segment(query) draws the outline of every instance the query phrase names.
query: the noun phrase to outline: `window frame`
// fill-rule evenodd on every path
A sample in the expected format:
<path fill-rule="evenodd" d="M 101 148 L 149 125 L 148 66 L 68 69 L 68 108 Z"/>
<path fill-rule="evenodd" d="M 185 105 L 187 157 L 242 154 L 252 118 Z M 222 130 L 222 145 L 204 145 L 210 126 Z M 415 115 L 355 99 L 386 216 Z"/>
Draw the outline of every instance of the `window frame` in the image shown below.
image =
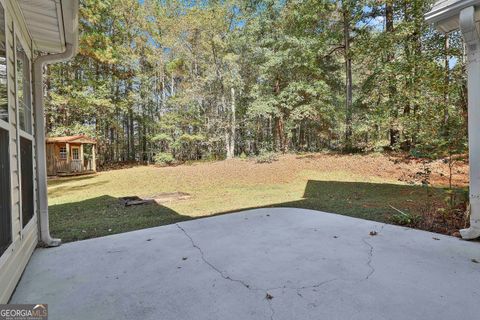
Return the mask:
<path fill-rule="evenodd" d="M 9 197 L 10 201 L 9 205 L 10 213 L 9 211 L 10 219 L 10 241 L 3 252 L 0 252 L 0 264 L 2 263 L 2 259 L 6 256 L 12 251 L 12 247 L 14 244 L 14 233 L 13 212 L 12 208 L 13 202 L 12 182 L 11 175 L 12 170 L 11 163 L 11 153 L 10 151 L 11 147 L 10 140 L 11 134 L 9 128 L 8 130 L 2 127 L 0 130 L 4 130 L 6 132 L 9 143 L 8 147 L 8 172 L 7 176 L 9 177 L 8 182 L 8 186 L 10 190 Z"/>
<path fill-rule="evenodd" d="M 31 163 L 31 168 L 32 176 L 31 183 L 32 207 L 32 211 L 31 216 L 25 225 L 23 220 L 24 216 L 23 200 L 24 194 L 24 188 L 22 180 L 23 178 L 23 174 L 22 169 L 23 165 L 22 153 L 21 150 L 18 157 L 20 160 L 19 168 L 21 173 L 20 180 L 21 182 L 20 187 L 20 191 L 21 195 L 20 199 L 21 203 L 20 208 L 20 214 L 21 228 L 25 233 L 26 228 L 31 224 L 32 224 L 36 215 L 37 210 L 36 209 L 36 199 L 35 190 L 36 186 L 35 179 L 35 167 L 34 163 L 35 159 L 34 152 L 34 142 L 28 138 L 22 137 L 19 139 L 19 143 L 20 151 L 22 148 L 21 144 L 23 139 L 28 142 L 29 142 L 30 146 L 31 159 L 29 159 Z"/>
<path fill-rule="evenodd" d="M 0 119 L 0 128 L 1 128 L 8 131 L 10 134 L 11 125 L 8 121 L 8 123 L 3 120 Z"/>
<path fill-rule="evenodd" d="M 69 160 L 67 159 L 68 155 L 67 148 L 66 146 L 60 146 L 59 149 L 59 160 Z M 65 149 L 65 152 L 62 152 L 62 149 Z M 64 157 L 62 157 L 62 154 L 64 154 Z"/>
<path fill-rule="evenodd" d="M 9 166 L 10 176 L 9 185 L 12 190 L 12 161 L 11 150 L 12 146 L 11 142 L 12 136 L 12 132 L 14 128 L 11 123 L 11 120 L 14 115 L 12 108 L 13 103 L 10 98 L 9 71 L 9 63 L 10 59 L 8 49 L 9 44 L 7 42 L 7 32 L 10 32 L 10 28 L 7 22 L 8 17 L 6 7 L 4 0 L 0 0 L 0 5 L 3 10 L 4 18 L 4 26 L 5 41 L 6 49 L 5 47 L 6 69 L 7 93 L 7 99 L 8 121 L 0 120 L 0 127 L 8 132 L 9 147 L 8 145 L 9 153 Z M 11 217 L 10 221 L 11 239 L 10 243 L 2 254 L 0 254 L 0 266 L 4 264 L 10 256 L 13 251 L 15 245 L 14 236 L 15 233 L 13 219 L 15 218 L 13 215 L 13 193 L 10 189 L 10 212 Z M 13 20 L 12 22 L 12 28 L 13 26 Z"/>
<path fill-rule="evenodd" d="M 72 146 L 71 151 L 72 149 L 72 160 L 80 160 L 80 147 L 76 146 Z M 75 153 L 74 151 L 78 152 L 77 153 L 77 158 L 74 157 Z"/>
<path fill-rule="evenodd" d="M 14 103 L 16 123 L 17 141 L 17 159 L 19 193 L 19 200 L 20 204 L 19 208 L 20 232 L 20 238 L 23 239 L 25 234 L 27 234 L 34 224 L 36 224 L 37 210 L 36 202 L 37 200 L 36 189 L 37 187 L 35 173 L 35 153 L 34 126 L 33 116 L 34 116 L 32 93 L 31 58 L 31 53 L 30 48 L 24 39 L 22 34 L 15 21 L 12 21 L 13 29 L 12 36 L 13 46 L 13 61 L 14 81 L 13 85 L 14 93 Z M 23 209 L 22 205 L 23 201 L 22 183 L 21 158 L 21 138 L 25 138 L 31 142 L 32 153 L 33 191 L 33 214 L 28 223 L 23 226 Z M 18 61 L 17 52 L 17 47 L 18 43 L 21 46 L 24 52 L 25 56 L 23 60 L 24 64 L 24 70 L 22 77 L 23 83 L 28 82 L 29 86 L 28 92 L 23 91 L 29 102 L 30 106 L 29 121 L 31 133 L 26 131 L 21 128 L 20 119 L 20 106 L 18 94 L 18 72 L 17 65 Z M 28 69 L 27 79 L 23 78 Z"/>
<path fill-rule="evenodd" d="M 17 33 L 17 29 L 14 25 L 14 32 L 13 36 L 14 46 L 14 58 L 15 63 L 14 68 L 15 81 L 14 85 L 15 97 L 15 104 L 17 116 L 17 129 L 21 134 L 21 136 L 33 141 L 34 127 L 34 118 L 33 120 L 34 113 L 33 106 L 32 91 L 31 60 L 31 54 L 28 46 L 24 41 L 22 35 Z M 28 108 L 30 112 L 25 112 L 24 116 L 25 126 L 29 125 L 29 131 L 21 128 L 20 117 L 20 104 L 24 102 L 19 101 L 18 88 L 19 84 L 18 63 L 19 58 L 17 55 L 17 46 L 20 45 L 24 53 L 23 66 L 22 83 L 24 88 L 22 88 L 24 96 L 27 100 L 27 105 L 23 108 Z M 28 92 L 25 92 L 25 86 L 26 82 L 28 85 Z"/>
<path fill-rule="evenodd" d="M 6 70 L 6 81 L 7 91 L 6 89 L 7 97 L 7 114 L 8 118 L 7 121 L 0 119 L 0 128 L 2 128 L 6 130 L 10 133 L 11 129 L 11 119 L 13 115 L 11 111 L 11 106 L 9 96 L 9 74 L 8 76 L 9 69 L 8 64 L 9 60 L 8 53 L 7 32 L 9 29 L 7 23 L 7 11 L 5 8 L 4 2 L 0 0 L 0 5 L 3 10 L 4 18 L 4 22 L 3 29 L 4 27 L 5 48 Z"/>

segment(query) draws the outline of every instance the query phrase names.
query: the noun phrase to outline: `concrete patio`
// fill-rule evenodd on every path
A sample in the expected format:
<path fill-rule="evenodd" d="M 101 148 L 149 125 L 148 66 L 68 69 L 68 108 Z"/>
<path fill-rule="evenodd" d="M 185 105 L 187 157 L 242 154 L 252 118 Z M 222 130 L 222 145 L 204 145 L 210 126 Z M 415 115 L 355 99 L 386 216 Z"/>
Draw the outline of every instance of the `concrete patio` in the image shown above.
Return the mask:
<path fill-rule="evenodd" d="M 50 319 L 173 319 L 230 319 L 289 319 L 477 319 L 480 311 L 480 263 L 480 243 L 463 241 L 456 238 L 332 214 L 299 209 L 279 208 L 255 210 L 220 216 L 67 244 L 52 249 L 36 249 L 10 303 L 48 303 Z"/>

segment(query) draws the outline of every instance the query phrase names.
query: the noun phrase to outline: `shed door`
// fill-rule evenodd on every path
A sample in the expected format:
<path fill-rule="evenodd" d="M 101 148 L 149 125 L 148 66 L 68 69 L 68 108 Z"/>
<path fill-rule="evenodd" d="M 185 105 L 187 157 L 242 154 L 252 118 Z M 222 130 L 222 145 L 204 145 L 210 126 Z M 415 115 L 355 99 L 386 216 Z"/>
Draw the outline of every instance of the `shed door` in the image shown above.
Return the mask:
<path fill-rule="evenodd" d="M 0 128 L 0 254 L 1 256 L 11 243 L 11 199 L 10 176 L 10 169 L 9 137 L 8 131 Z"/>

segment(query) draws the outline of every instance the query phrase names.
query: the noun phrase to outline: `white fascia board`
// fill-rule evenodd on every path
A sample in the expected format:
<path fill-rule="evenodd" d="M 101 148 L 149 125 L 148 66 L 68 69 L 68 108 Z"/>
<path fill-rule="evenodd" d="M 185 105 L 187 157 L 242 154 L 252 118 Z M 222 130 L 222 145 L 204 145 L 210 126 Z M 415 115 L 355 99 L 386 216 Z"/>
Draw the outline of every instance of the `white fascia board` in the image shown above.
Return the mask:
<path fill-rule="evenodd" d="M 64 51 L 66 46 L 64 45 L 66 44 L 65 37 L 64 23 L 63 18 L 64 20 L 64 15 L 62 7 L 62 2 L 61 4 L 60 0 L 56 0 L 56 5 L 58 21 L 58 26 L 60 33 L 60 39 L 61 47 L 61 51 Z"/>
<path fill-rule="evenodd" d="M 79 0 L 62 0 L 62 22 L 61 26 L 63 31 L 64 40 L 66 44 L 71 44 L 74 48 L 75 53 L 78 47 L 79 9 Z"/>
<path fill-rule="evenodd" d="M 426 21 L 435 25 L 439 31 L 446 33 L 453 31 L 459 28 L 459 17 L 460 11 L 468 7 L 473 6 L 480 6 L 480 0 L 460 0 L 458 1 L 444 1 L 436 4 L 431 11 L 426 14 L 425 17 Z M 475 15 L 476 20 L 480 22 L 480 14 L 479 10 L 476 10 Z"/>

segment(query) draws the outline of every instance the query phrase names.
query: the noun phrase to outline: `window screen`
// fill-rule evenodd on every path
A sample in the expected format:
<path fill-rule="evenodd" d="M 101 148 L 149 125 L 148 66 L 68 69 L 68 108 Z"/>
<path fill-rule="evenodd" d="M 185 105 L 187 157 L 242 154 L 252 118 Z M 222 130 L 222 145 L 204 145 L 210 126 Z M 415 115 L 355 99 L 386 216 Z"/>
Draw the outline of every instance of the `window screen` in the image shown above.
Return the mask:
<path fill-rule="evenodd" d="M 72 148 L 72 159 L 75 160 L 79 160 L 79 148 Z"/>
<path fill-rule="evenodd" d="M 34 214 L 34 189 L 33 180 L 34 182 L 33 173 L 33 159 L 32 142 L 28 139 L 22 137 L 20 142 L 21 162 L 21 180 L 22 184 L 21 188 L 22 192 L 22 223 L 24 228 L 29 221 L 30 221 Z"/>
<path fill-rule="evenodd" d="M 59 152 L 59 158 L 62 159 L 66 159 L 67 157 L 67 151 L 66 147 L 60 147 Z"/>
<path fill-rule="evenodd" d="M 28 133 L 32 134 L 32 122 L 31 118 L 32 116 L 30 98 L 30 82 L 29 61 L 20 41 L 16 38 L 16 83 L 17 81 L 16 91 L 19 113 L 19 119 L 20 129 Z"/>
<path fill-rule="evenodd" d="M 0 128 L 0 254 L 1 256 L 11 243 L 11 199 L 10 176 L 10 171 L 9 136 L 8 131 Z"/>

